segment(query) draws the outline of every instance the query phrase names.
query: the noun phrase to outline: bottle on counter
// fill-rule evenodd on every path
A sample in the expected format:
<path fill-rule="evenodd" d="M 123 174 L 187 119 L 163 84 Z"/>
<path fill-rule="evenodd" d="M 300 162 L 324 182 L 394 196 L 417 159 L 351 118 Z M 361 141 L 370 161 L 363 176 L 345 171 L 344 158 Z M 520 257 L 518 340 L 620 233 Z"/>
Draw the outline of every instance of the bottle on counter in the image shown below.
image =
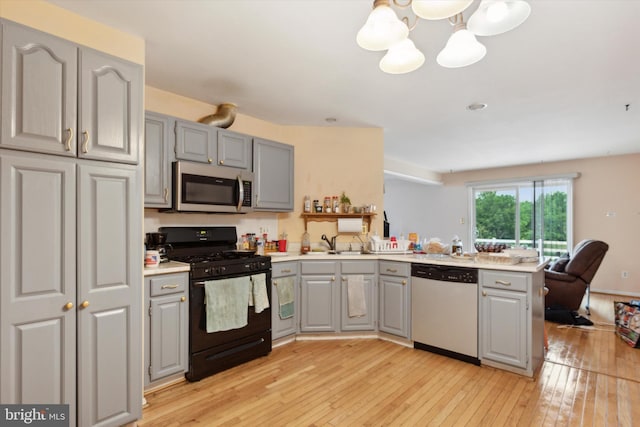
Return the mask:
<path fill-rule="evenodd" d="M 451 254 L 453 255 L 462 256 L 463 254 L 463 247 L 461 239 L 460 239 L 457 235 L 453 237 L 451 248 Z"/>
<path fill-rule="evenodd" d="M 310 213 L 311 211 L 311 200 L 309 195 L 306 195 L 304 199 L 304 213 Z"/>
<path fill-rule="evenodd" d="M 301 253 L 304 254 L 310 252 L 310 237 L 309 232 L 305 231 L 302 236 L 301 249 Z"/>

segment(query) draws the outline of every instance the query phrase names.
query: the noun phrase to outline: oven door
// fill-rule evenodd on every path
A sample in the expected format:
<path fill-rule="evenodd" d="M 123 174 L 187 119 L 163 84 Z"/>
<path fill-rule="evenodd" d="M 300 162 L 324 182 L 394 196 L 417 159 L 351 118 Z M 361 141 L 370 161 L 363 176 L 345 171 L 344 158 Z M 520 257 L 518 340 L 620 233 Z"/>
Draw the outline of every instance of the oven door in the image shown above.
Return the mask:
<path fill-rule="evenodd" d="M 190 317 L 189 321 L 190 333 L 190 354 L 217 348 L 221 350 L 228 348 L 250 337 L 260 335 L 267 331 L 270 338 L 271 330 L 271 307 L 264 310 L 260 313 L 256 313 L 254 307 L 248 307 L 248 324 L 241 328 L 226 331 L 222 331 L 210 333 L 206 332 L 206 316 L 205 297 L 204 280 L 192 280 L 190 287 L 190 298 L 189 302 L 190 308 Z M 270 305 L 272 300 L 271 295 L 271 271 L 266 271 L 267 293 Z M 260 274 L 258 271 L 252 274 Z"/>
<path fill-rule="evenodd" d="M 189 162 L 173 162 L 173 176 L 174 186 L 173 190 L 175 211 L 198 212 L 244 213 L 253 211 L 252 203 L 253 173 L 244 170 Z"/>

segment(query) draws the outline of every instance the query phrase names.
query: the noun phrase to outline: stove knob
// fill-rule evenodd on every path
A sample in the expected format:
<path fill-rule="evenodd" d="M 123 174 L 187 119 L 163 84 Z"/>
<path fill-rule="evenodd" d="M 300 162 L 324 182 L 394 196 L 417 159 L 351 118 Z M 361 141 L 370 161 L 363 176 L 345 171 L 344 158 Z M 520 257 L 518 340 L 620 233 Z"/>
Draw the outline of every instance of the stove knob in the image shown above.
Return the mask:
<path fill-rule="evenodd" d="M 219 273 L 224 273 L 226 271 L 226 267 L 222 266 L 219 269 Z"/>

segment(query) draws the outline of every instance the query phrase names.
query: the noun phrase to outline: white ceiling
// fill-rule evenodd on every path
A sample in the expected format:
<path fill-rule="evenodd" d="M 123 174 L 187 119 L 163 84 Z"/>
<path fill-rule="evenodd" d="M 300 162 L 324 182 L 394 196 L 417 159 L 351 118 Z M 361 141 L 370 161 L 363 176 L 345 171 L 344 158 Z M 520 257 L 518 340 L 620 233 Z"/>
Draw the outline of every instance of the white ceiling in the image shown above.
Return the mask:
<path fill-rule="evenodd" d="M 448 21 L 420 21 L 409 36 L 426 56 L 425 66 L 406 75 L 388 75 L 379 70 L 378 63 L 384 52 L 367 52 L 356 45 L 355 37 L 371 9 L 373 0 L 50 0 L 53 4 L 146 39 L 146 84 L 216 105 L 223 102 L 236 102 L 241 113 L 283 125 L 380 127 L 385 131 L 385 158 L 408 163 L 433 172 L 446 172 L 640 152 L 640 0 L 530 0 L 532 11 L 528 20 L 518 28 L 498 36 L 478 38 L 487 48 L 487 57 L 475 64 L 461 69 L 445 69 L 436 64 L 435 58 L 452 32 Z M 489 104 L 485 110 L 470 113 L 465 107 L 474 101 Z M 410 9 L 395 9 L 399 15 L 414 19 Z M 464 13 L 466 20 L 477 7 L 477 0 Z M 330 116 L 338 120 L 331 125 L 324 120 Z"/>

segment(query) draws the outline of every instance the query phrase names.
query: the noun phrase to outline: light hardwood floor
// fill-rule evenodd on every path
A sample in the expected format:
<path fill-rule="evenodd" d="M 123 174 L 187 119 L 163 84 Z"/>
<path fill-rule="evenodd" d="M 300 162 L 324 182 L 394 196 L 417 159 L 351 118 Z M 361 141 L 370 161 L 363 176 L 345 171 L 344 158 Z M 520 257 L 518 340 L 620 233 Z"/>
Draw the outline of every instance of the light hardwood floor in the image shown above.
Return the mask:
<path fill-rule="evenodd" d="M 640 426 L 640 349 L 629 348 L 613 331 L 613 301 L 629 298 L 592 294 L 591 319 L 597 323 L 592 329 L 558 328 L 557 324 L 546 322 L 550 345 L 544 364 L 536 378 L 531 379 L 488 367 L 479 367 L 426 352 L 375 339 L 316 341 L 299 341 L 276 348 L 267 356 L 194 383 L 181 383 L 146 395 L 147 401 L 139 426 L 273 426 L 448 425 L 526 426 L 533 425 L 582 426 Z"/>

